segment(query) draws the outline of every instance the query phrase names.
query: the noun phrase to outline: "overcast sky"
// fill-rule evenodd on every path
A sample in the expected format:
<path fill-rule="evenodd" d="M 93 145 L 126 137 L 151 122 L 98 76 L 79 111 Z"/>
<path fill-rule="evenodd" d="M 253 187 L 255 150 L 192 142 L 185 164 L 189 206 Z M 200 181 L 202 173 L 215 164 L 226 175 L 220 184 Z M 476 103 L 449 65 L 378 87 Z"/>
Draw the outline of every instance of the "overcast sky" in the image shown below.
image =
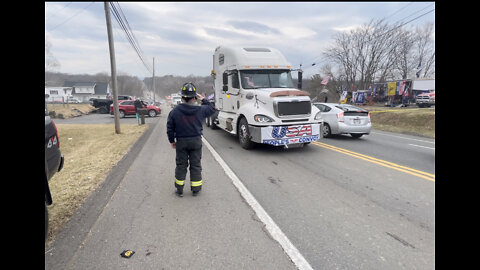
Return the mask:
<path fill-rule="evenodd" d="M 323 64 L 322 50 L 332 42 L 335 33 L 352 29 L 370 21 L 384 18 L 388 23 L 406 22 L 434 9 L 435 2 L 118 2 L 150 67 L 155 56 L 155 76 L 186 75 L 208 76 L 212 68 L 212 56 L 215 48 L 220 45 L 273 47 L 279 49 L 294 67 L 301 65 L 305 71 L 304 76 L 310 76 L 319 72 L 317 66 L 312 67 L 312 63 Z M 110 62 L 104 6 L 104 2 L 45 2 L 45 37 L 51 44 L 50 51 L 60 64 L 58 72 L 74 74 L 95 74 L 101 72 L 110 72 Z M 124 33 L 112 14 L 112 20 L 117 67 L 117 71 L 142 78 L 153 76 L 143 64 L 129 43 Z M 405 25 L 407 29 L 430 22 L 435 22 L 435 10 L 424 16 Z"/>

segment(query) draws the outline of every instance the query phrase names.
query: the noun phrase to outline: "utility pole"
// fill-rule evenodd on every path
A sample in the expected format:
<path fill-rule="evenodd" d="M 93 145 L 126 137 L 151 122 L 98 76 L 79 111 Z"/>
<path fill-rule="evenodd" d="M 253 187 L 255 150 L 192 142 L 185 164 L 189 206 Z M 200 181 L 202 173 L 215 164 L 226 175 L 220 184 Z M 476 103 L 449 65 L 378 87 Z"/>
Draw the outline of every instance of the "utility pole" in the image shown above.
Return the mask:
<path fill-rule="evenodd" d="M 153 93 L 153 99 L 155 105 L 155 60 L 154 62 L 155 58 L 153 56 L 153 75 L 152 79 Z"/>
<path fill-rule="evenodd" d="M 121 133 L 120 129 L 119 114 L 118 99 L 117 88 L 116 65 L 115 59 L 115 55 L 113 39 L 111 23 L 110 11 L 109 6 L 109 2 L 104 2 L 104 6 L 106 18 L 107 29 L 109 46 L 110 56 L 111 68 L 112 84 L 113 104 L 115 124 L 115 131 L 117 135 Z"/>

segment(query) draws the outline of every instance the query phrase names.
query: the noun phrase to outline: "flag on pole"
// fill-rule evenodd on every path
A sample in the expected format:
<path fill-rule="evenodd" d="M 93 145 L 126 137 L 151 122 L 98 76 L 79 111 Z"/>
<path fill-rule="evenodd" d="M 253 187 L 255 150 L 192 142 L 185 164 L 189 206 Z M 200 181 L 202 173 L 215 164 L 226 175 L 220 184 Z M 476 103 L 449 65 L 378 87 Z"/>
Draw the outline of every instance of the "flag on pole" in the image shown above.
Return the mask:
<path fill-rule="evenodd" d="M 418 64 L 416 71 L 417 69 L 416 75 L 418 79 L 420 75 L 420 73 L 423 68 L 421 64 L 421 63 L 420 61 L 419 66 Z"/>
<path fill-rule="evenodd" d="M 394 96 L 396 93 L 396 82 L 389 82 L 387 88 L 387 96 Z"/>
<path fill-rule="evenodd" d="M 403 80 L 400 84 L 399 92 L 400 93 L 398 94 L 403 96 L 405 88 L 405 86 L 406 82 L 404 81 Z"/>
<path fill-rule="evenodd" d="M 327 75 L 321 82 L 322 85 L 327 85 L 328 81 L 329 81 L 330 75 Z"/>
<path fill-rule="evenodd" d="M 340 100 L 341 104 L 343 100 L 344 102 L 347 97 L 348 92 L 345 90 L 344 90 L 341 95 Z"/>

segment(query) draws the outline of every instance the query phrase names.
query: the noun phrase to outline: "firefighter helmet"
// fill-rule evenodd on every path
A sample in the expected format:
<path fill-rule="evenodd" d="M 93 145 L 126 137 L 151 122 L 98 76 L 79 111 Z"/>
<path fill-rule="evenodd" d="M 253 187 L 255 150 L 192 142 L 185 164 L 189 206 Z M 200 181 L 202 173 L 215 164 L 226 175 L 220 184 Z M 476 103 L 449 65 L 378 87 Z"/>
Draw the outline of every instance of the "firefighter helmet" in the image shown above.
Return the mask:
<path fill-rule="evenodd" d="M 181 96 L 184 98 L 189 98 L 196 97 L 197 94 L 195 85 L 193 83 L 189 82 L 184 84 L 181 90 Z"/>

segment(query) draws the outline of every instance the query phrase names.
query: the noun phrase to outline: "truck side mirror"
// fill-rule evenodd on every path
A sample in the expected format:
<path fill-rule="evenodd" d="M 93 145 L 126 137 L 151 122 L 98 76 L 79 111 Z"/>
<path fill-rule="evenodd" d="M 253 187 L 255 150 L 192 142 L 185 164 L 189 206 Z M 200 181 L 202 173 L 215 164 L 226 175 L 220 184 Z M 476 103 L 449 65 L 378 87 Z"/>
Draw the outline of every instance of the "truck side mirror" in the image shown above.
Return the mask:
<path fill-rule="evenodd" d="M 221 89 L 225 92 L 228 91 L 228 75 L 225 71 L 223 74 L 222 80 L 223 78 L 223 89 Z"/>
<path fill-rule="evenodd" d="M 298 72 L 298 89 L 302 89 L 302 76 L 303 72 L 304 71 L 300 70 Z"/>

